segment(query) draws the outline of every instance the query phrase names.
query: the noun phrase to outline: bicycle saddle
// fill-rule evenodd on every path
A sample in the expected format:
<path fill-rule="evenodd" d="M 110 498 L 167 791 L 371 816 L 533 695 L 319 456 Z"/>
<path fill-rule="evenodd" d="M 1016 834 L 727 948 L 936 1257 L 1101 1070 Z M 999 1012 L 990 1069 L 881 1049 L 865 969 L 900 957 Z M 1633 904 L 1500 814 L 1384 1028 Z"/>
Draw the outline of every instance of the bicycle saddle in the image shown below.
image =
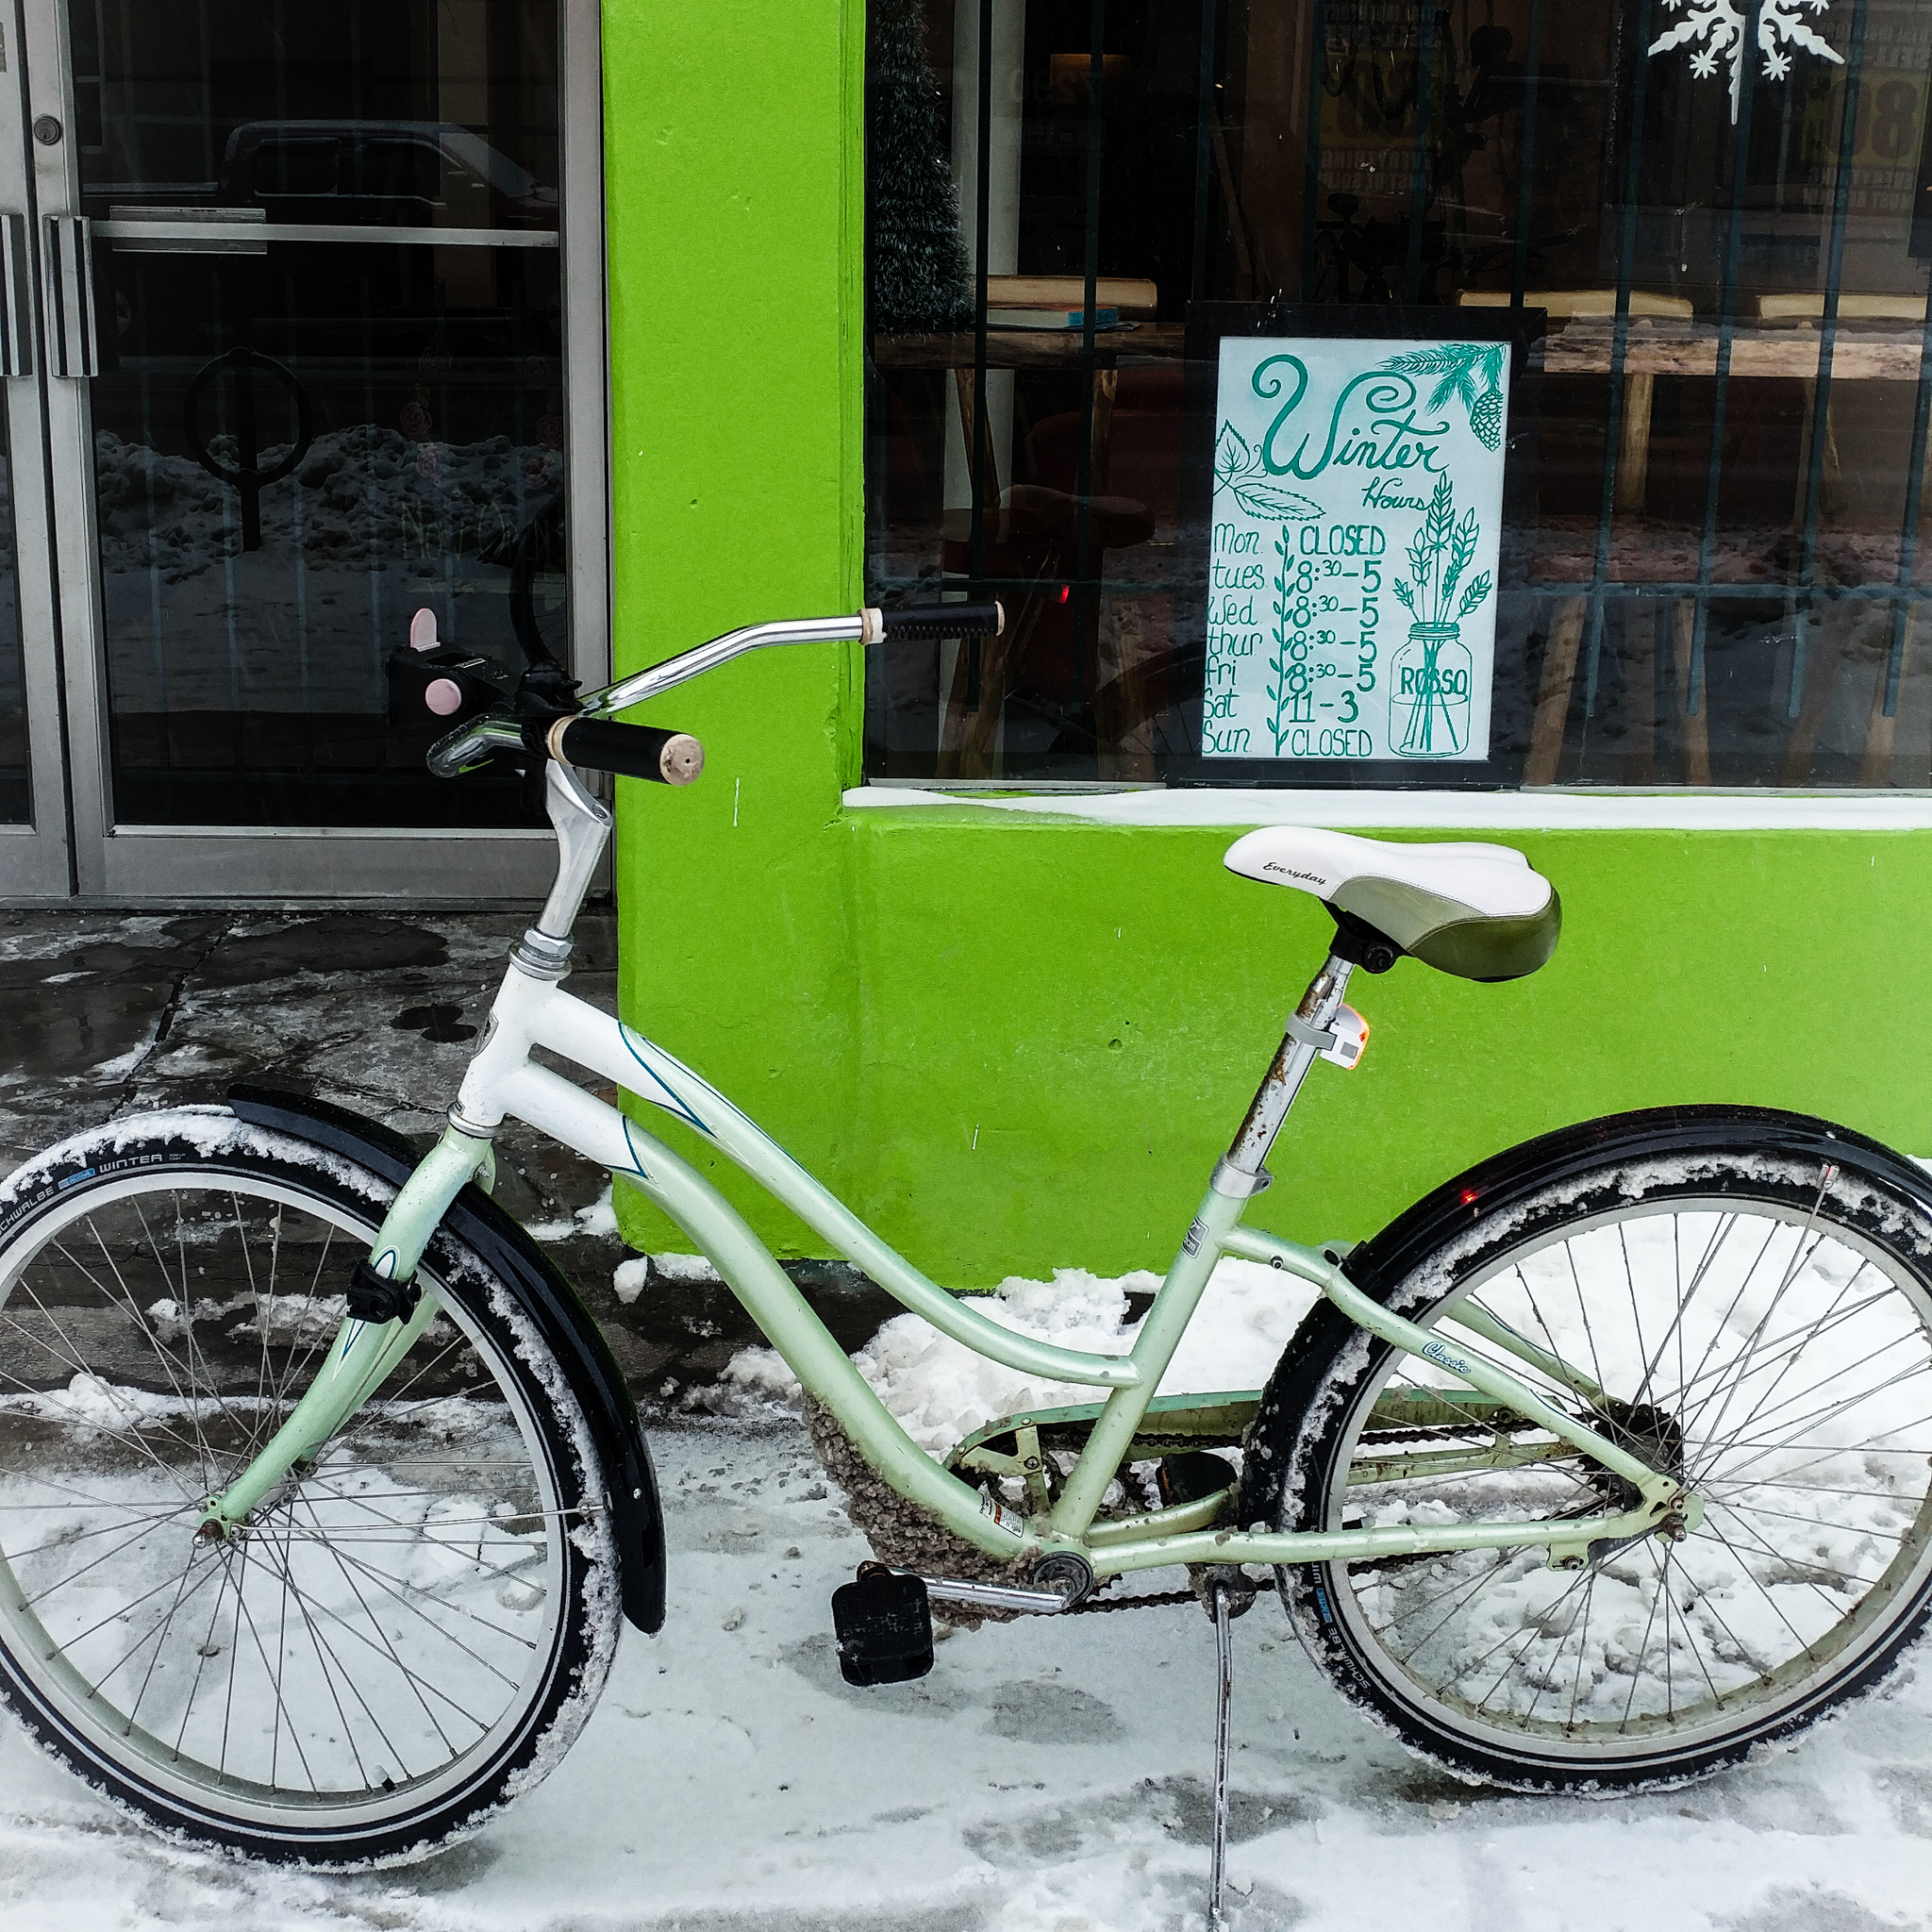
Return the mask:
<path fill-rule="evenodd" d="M 1257 829 L 1238 840 L 1224 856 L 1226 867 L 1241 875 L 1307 892 L 1374 928 L 1408 955 L 1446 973 L 1478 981 L 1506 980 L 1532 974 L 1553 955 L 1561 927 L 1560 899 L 1553 887 L 1514 848 L 1474 842 L 1395 843 L 1324 830 L 1285 826 Z"/>

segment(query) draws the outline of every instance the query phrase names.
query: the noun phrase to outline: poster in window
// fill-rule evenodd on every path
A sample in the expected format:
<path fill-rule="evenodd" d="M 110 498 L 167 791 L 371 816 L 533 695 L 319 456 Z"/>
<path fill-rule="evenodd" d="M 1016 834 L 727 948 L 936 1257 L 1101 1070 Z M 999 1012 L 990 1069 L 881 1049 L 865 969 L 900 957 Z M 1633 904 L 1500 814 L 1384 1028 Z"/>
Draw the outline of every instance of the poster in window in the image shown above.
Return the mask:
<path fill-rule="evenodd" d="M 1506 341 L 1226 334 L 1219 341 L 1201 746 L 1204 759 L 1388 766 L 1482 762 L 1490 758 L 1511 351 Z"/>

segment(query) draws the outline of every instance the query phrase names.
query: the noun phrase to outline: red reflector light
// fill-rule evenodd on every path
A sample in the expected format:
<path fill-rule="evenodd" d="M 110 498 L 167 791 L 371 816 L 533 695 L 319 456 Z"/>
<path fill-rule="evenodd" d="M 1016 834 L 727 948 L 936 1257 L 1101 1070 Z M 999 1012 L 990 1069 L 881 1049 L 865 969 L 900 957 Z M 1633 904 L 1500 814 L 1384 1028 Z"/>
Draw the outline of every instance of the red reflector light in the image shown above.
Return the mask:
<path fill-rule="evenodd" d="M 1070 585 L 1063 584 L 1058 590 L 1056 601 L 1060 605 L 1065 605 L 1070 601 L 1071 591 Z"/>
<path fill-rule="evenodd" d="M 1472 1204 L 1477 1197 L 1477 1191 L 1471 1189 L 1466 1189 L 1461 1192 L 1460 1199 L 1462 1205 Z"/>

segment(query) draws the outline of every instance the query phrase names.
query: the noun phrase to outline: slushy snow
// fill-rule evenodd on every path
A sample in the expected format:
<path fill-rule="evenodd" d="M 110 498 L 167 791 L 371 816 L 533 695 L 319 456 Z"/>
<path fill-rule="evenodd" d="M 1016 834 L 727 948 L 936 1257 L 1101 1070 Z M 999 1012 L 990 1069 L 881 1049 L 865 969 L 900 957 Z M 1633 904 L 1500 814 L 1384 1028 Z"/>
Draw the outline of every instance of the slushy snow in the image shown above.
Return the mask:
<path fill-rule="evenodd" d="M 889 1321 L 853 1359 L 912 1440 L 937 1458 L 984 1423 L 1017 1411 L 1097 1402 L 1106 1391 L 1088 1385 L 1058 1383 L 987 1360 L 910 1313 Z M 1261 1389 L 1317 1290 L 1261 1264 L 1224 1257 L 1158 1392 L 1167 1394 L 1254 1391 Z M 998 1324 L 1069 1349 L 1124 1355 L 1131 1349 L 1141 1324 L 1128 1317 L 1129 1295 L 1151 1296 L 1161 1277 L 1144 1270 L 1113 1280 L 1065 1268 L 1047 1283 L 1014 1276 L 971 1305 Z M 767 1405 L 795 1405 L 798 1383 L 774 1350 L 757 1346 L 741 1351 L 727 1366 L 719 1388 L 699 1397 L 713 1412 L 744 1415 Z"/>
<path fill-rule="evenodd" d="M 670 1534 L 669 1620 L 656 1639 L 626 1630 L 600 1706 L 556 1774 L 467 1843 L 408 1870 L 329 1878 L 236 1863 L 175 1847 L 125 1822 L 35 1749 L 18 1726 L 0 1723 L 0 1922 L 11 1932 L 218 1924 L 244 1932 L 340 1932 L 345 1924 L 413 1932 L 1203 1932 L 1213 1706 L 1212 1633 L 1192 1607 L 990 1626 L 947 1640 L 926 1679 L 866 1692 L 842 1685 L 832 1648 L 828 1598 L 863 1554 L 792 1425 L 705 1423 L 655 1435 Z M 1932 1690 L 1915 1685 L 1809 1735 L 1793 1750 L 1669 1795 L 1606 1801 L 1499 1797 L 1450 1784 L 1358 1721 L 1306 1663 L 1271 1598 L 1236 1624 L 1231 1901 L 1233 1932 L 1356 1932 L 1390 1925 L 1460 1932 L 1866 1932 L 1924 1925 L 1932 1803 Z"/>

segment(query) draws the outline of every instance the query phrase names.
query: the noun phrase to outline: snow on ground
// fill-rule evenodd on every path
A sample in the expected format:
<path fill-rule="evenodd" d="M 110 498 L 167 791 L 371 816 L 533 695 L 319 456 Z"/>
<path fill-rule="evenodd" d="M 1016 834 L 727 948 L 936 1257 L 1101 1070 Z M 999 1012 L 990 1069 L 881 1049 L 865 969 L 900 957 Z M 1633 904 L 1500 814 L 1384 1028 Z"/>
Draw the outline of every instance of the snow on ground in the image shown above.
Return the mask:
<path fill-rule="evenodd" d="M 1203 1932 L 1213 1698 L 1211 1628 L 1191 1607 L 990 1626 L 946 1639 L 927 1679 L 862 1692 L 839 1677 L 827 1600 L 865 1554 L 792 1422 L 774 1407 L 784 1378 L 746 1356 L 732 1384 L 754 1419 L 688 1422 L 655 1434 L 671 1542 L 669 1621 L 656 1639 L 626 1630 L 609 1685 L 583 1737 L 550 1781 L 466 1843 L 404 1872 L 322 1877 L 225 1862 L 165 1844 L 92 1797 L 8 1724 L 0 1724 L 0 1926 L 10 1932 L 220 1924 L 225 1932 L 358 1926 L 436 1932 Z M 1932 1684 L 1909 1684 L 1760 1762 L 1674 1793 L 1611 1801 L 1497 1797 L 1451 1782 L 1354 1717 L 1304 1659 L 1271 1597 L 1237 1624 L 1231 1923 L 1236 1932 L 1348 1932 L 1412 1926 L 1433 1932 L 1869 1932 L 1927 1925 L 1932 1853 Z M 1021 1404 L 1085 1396 L 980 1364 L 908 1317 L 887 1324 L 860 1359 L 923 1441 Z M 1257 1386 L 1301 1308 L 1290 1283 L 1235 1261 L 1218 1272 L 1197 1342 L 1166 1385 L 1199 1390 Z M 1008 1282 L 989 1313 L 1074 1345 L 1119 1345 L 1138 1277 L 1108 1282 L 1069 1271 L 1053 1285 Z"/>
<path fill-rule="evenodd" d="M 170 1848 L 100 1805 L 9 1726 L 0 1727 L 0 1925 L 21 1932 L 218 1924 L 227 1932 L 375 1926 L 408 1932 L 1191 1932 L 1204 1892 L 1212 1720 L 1212 1634 L 1198 1611 L 1182 1607 L 984 1628 L 942 1642 L 933 1674 L 920 1683 L 859 1692 L 839 1679 L 826 1601 L 862 1554 L 791 1425 L 709 1424 L 657 1436 L 672 1535 L 670 1619 L 657 1639 L 627 1631 L 601 1707 L 551 1780 L 465 1845 L 405 1872 L 321 1878 L 228 1863 Z M 1235 1932 L 1353 1932 L 1407 1925 L 1434 1932 L 1864 1932 L 1925 1924 L 1932 1857 L 1932 1690 L 1914 1686 L 1762 1762 L 1680 1792 L 1611 1803 L 1491 1797 L 1443 1780 L 1351 1715 L 1309 1669 L 1268 1598 L 1236 1625 Z"/>
<path fill-rule="evenodd" d="M 938 1457 L 985 1422 L 1024 1410 L 1095 1402 L 1104 1392 L 1090 1386 L 1058 1383 L 994 1363 L 908 1313 L 887 1322 L 854 1360 L 913 1441 Z M 1262 1264 L 1224 1257 L 1157 1392 L 1195 1394 L 1261 1388 L 1317 1291 Z M 1129 1296 L 1152 1297 L 1161 1277 L 1146 1270 L 1111 1279 L 1063 1268 L 1050 1283 L 1013 1276 L 971 1305 L 996 1324 L 1068 1349 L 1126 1354 L 1139 1333 L 1139 1320 L 1129 1320 Z M 798 1383 L 774 1350 L 758 1347 L 742 1350 L 728 1363 L 721 1389 L 701 1394 L 699 1403 L 721 1413 L 756 1414 L 796 1398 Z"/>

